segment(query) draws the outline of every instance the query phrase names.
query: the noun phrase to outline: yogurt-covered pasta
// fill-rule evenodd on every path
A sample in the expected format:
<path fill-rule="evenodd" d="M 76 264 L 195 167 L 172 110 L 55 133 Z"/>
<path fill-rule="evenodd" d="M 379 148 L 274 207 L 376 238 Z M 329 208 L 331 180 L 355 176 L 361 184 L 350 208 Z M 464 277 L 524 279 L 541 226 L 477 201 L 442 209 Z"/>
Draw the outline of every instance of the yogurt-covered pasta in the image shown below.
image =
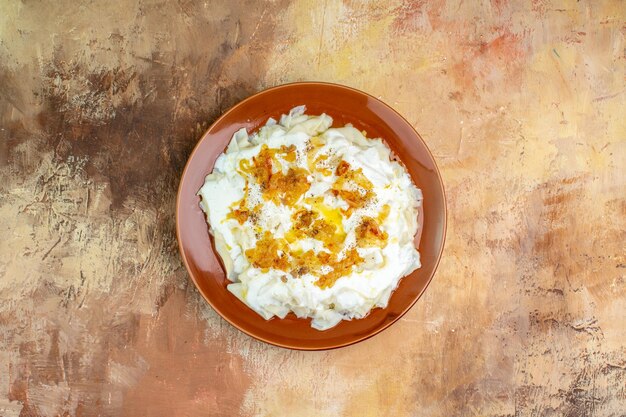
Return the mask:
<path fill-rule="evenodd" d="M 301 318 L 311 317 L 311 326 L 319 330 L 329 329 L 341 321 L 364 317 L 375 307 L 385 307 L 400 279 L 420 267 L 420 256 L 413 242 L 418 226 L 418 208 L 423 197 L 403 166 L 391 158 L 390 148 L 380 139 L 370 139 L 352 126 L 331 128 L 332 120 L 328 115 L 306 116 L 304 105 L 293 109 L 278 122 L 272 119 L 256 133 L 249 135 L 244 128 L 236 132 L 224 153 L 219 156 L 211 173 L 198 193 L 201 198 L 200 206 L 206 214 L 216 249 L 223 261 L 230 284 L 228 288 L 234 295 L 265 319 L 283 318 L 290 312 Z"/>

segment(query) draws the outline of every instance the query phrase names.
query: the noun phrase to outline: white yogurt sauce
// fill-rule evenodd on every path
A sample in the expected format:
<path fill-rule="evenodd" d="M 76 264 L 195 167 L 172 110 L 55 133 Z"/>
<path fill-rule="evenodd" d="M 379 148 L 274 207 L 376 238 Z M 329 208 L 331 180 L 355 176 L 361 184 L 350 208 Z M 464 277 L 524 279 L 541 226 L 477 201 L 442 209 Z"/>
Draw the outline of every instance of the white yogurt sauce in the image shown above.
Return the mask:
<path fill-rule="evenodd" d="M 332 120 L 328 115 L 312 116 L 304 114 L 304 105 L 293 109 L 278 122 L 271 119 L 256 133 L 249 136 L 244 128 L 236 132 L 226 150 L 217 160 L 213 170 L 198 193 L 219 253 L 225 266 L 231 292 L 261 316 L 268 320 L 275 316 L 283 318 L 291 311 L 301 318 L 310 317 L 312 327 L 319 330 L 329 329 L 341 321 L 365 317 L 373 307 L 386 307 L 392 291 L 396 288 L 400 279 L 420 267 L 420 258 L 413 241 L 417 228 L 418 209 L 422 199 L 421 191 L 414 185 L 404 167 L 390 158 L 390 150 L 381 139 L 369 139 L 350 125 L 340 128 L 331 128 Z M 346 161 L 352 169 L 359 169 L 372 185 L 373 198 L 367 205 L 342 216 L 340 225 L 345 232 L 344 251 L 358 243 L 354 233 L 365 215 L 375 219 L 386 204 L 390 213 L 380 222 L 380 229 L 388 235 L 384 247 L 355 247 L 363 261 L 329 287 L 315 285 L 320 276 L 310 273 L 296 276 L 288 271 L 255 267 L 246 256 L 246 250 L 255 248 L 261 232 L 269 230 L 275 238 L 284 238 L 293 229 L 293 213 L 299 208 L 311 209 L 310 198 L 322 197 L 324 206 L 336 210 L 349 209 L 349 203 L 329 191 L 338 177 L 334 170 L 340 160 Z M 313 136 L 322 143 L 316 154 L 330 156 L 318 166 L 334 171 L 331 176 L 313 170 L 307 177 L 310 187 L 293 207 L 264 200 L 262 189 L 241 172 L 240 162 L 257 156 L 265 144 L 271 150 L 294 144 L 296 156 L 293 162 L 282 161 L 279 168 L 285 174 L 291 165 L 307 169 L 307 146 Z M 248 207 L 260 206 L 253 225 L 249 218 L 243 224 L 228 215 L 244 197 L 247 182 L 249 188 L 247 200 Z M 318 253 L 325 250 L 323 242 L 307 236 L 291 243 L 289 248 Z M 324 274 L 332 271 L 333 267 L 325 265 L 317 272 Z"/>

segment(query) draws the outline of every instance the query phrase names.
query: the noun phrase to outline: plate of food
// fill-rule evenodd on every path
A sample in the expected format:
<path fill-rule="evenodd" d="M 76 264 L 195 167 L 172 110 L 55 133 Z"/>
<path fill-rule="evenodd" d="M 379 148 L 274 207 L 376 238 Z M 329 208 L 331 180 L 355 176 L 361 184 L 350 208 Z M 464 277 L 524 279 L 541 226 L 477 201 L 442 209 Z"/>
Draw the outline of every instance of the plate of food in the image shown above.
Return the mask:
<path fill-rule="evenodd" d="M 282 347 L 305 350 L 329 349 L 350 345 L 379 333 L 406 313 L 425 290 L 434 275 L 443 250 L 446 228 L 446 210 L 444 186 L 432 155 L 415 129 L 390 106 L 363 92 L 331 83 L 303 82 L 273 87 L 241 101 L 216 120 L 196 145 L 183 172 L 178 192 L 176 220 L 179 245 L 184 264 L 200 293 L 222 317 L 243 332 L 262 341 Z"/>

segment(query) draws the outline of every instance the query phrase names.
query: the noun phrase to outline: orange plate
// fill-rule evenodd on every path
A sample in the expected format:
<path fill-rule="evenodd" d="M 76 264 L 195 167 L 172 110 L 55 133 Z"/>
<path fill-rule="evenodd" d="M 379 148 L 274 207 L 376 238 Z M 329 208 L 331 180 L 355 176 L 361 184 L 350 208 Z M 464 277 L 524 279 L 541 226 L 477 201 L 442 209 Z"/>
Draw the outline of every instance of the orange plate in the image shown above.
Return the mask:
<path fill-rule="evenodd" d="M 183 260 L 191 277 L 201 294 L 222 317 L 243 332 L 262 341 L 282 347 L 305 350 L 320 350 L 346 346 L 373 336 L 389 326 L 406 313 L 422 294 L 434 275 L 443 250 L 446 227 L 446 213 L 445 196 L 441 178 L 432 156 L 425 143 L 408 122 L 391 108 L 375 98 L 352 88 L 328 83 L 304 82 L 284 85 L 263 91 L 239 103 L 224 114 L 208 129 L 194 149 L 184 170 L 178 191 L 176 220 L 179 245 Z M 199 198 L 196 194 L 203 184 L 206 176 L 212 171 L 215 160 L 224 150 L 235 132 L 244 126 L 250 133 L 263 125 L 270 116 L 277 119 L 292 108 L 302 104 L 306 105 L 307 114 L 315 115 L 325 113 L 333 118 L 333 126 L 338 127 L 350 123 L 360 130 L 365 130 L 370 138 L 383 138 L 398 158 L 403 162 L 415 183 L 423 192 L 423 206 L 419 216 L 419 231 L 415 241 L 421 256 L 422 268 L 403 278 L 391 297 L 387 308 L 374 310 L 364 319 L 345 321 L 326 331 L 319 331 L 310 327 L 310 319 L 298 319 L 291 313 L 284 319 L 265 320 L 231 294 L 226 288 L 228 283 L 220 259 L 214 249 L 204 214 L 199 207 Z"/>

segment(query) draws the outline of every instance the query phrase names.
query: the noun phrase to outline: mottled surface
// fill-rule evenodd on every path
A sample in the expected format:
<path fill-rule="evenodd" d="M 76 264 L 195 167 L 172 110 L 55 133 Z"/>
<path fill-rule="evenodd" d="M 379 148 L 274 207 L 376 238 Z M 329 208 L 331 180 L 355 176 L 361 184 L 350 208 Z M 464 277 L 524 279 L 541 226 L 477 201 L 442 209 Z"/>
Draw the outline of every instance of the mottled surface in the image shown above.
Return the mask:
<path fill-rule="evenodd" d="M 334 1 L 126 1 L 118 2 L 1 0 L 0 5 L 0 416 L 296 416 L 626 416 L 626 8 L 623 1 Z M 264 345 L 232 329 L 205 304 L 191 284 L 178 255 L 174 229 L 174 195 L 185 160 L 201 133 L 225 109 L 261 88 L 297 80 L 328 80 L 363 89 L 391 104 L 415 126 L 430 146 L 441 168 L 449 199 L 449 228 L 445 253 L 435 280 L 419 303 L 397 324 L 371 340 L 337 351 L 310 353 L 289 351 Z"/>

